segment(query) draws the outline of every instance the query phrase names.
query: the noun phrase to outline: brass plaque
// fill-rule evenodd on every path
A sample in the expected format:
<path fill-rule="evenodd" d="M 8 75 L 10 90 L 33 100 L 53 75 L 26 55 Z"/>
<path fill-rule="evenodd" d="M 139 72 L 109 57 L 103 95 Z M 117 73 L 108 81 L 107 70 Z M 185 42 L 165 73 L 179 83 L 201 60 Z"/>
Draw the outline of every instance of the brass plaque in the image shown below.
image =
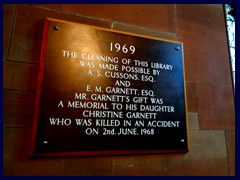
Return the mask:
<path fill-rule="evenodd" d="M 172 153 L 188 152 L 187 125 L 183 53 L 183 43 L 139 36 L 122 32 L 105 29 L 97 27 L 47 18 L 45 22 L 37 95 L 34 127 L 32 152 L 34 157 L 55 156 L 77 156 L 100 155 L 135 154 Z"/>

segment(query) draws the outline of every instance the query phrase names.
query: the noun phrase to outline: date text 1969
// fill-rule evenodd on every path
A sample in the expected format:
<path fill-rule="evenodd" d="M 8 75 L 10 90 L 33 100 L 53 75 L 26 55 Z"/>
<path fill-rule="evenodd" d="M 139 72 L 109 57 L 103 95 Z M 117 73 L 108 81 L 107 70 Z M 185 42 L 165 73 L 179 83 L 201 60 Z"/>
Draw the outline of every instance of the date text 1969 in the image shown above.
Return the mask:
<path fill-rule="evenodd" d="M 110 46 L 110 51 L 113 52 L 113 51 L 117 52 L 121 51 L 126 54 L 127 53 L 131 52 L 129 53 L 133 54 L 135 53 L 135 46 L 131 45 L 129 46 L 126 44 L 122 45 L 118 43 L 112 43 L 111 41 Z"/>

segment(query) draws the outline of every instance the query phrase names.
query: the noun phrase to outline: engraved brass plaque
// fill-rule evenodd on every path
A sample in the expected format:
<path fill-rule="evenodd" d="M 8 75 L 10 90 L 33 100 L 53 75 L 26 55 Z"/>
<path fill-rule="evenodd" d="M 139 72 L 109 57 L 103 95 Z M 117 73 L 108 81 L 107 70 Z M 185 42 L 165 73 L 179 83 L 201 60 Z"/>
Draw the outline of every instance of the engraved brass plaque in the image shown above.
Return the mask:
<path fill-rule="evenodd" d="M 47 18 L 45 24 L 36 103 L 32 151 L 34 157 L 55 156 L 77 156 L 131 154 L 178 153 L 188 152 L 187 125 L 184 71 L 183 48 L 182 43 L 160 39 L 140 36 L 91 26 Z"/>

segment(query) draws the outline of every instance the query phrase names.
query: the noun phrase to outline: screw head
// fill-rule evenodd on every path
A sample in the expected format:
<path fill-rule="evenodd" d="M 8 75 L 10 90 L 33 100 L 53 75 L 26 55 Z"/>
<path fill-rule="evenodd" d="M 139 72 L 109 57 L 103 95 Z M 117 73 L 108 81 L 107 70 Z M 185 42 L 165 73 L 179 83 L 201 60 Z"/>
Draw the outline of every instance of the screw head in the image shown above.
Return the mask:
<path fill-rule="evenodd" d="M 177 46 L 175 48 L 176 51 L 179 51 L 180 48 Z"/>
<path fill-rule="evenodd" d="M 58 29 L 59 31 L 60 27 L 56 25 L 52 27 L 54 28 L 53 29 L 57 31 Z"/>

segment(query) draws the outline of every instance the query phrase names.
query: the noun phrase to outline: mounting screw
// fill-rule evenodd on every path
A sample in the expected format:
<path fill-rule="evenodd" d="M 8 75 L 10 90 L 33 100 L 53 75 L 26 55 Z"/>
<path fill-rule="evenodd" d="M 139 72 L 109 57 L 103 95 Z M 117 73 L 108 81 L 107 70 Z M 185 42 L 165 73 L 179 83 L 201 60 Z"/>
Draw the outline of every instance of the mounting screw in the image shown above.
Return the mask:
<path fill-rule="evenodd" d="M 176 51 L 179 51 L 180 48 L 177 46 L 175 48 Z"/>
<path fill-rule="evenodd" d="M 52 27 L 54 28 L 53 29 L 57 31 L 58 29 L 59 31 L 60 27 L 56 25 Z"/>

